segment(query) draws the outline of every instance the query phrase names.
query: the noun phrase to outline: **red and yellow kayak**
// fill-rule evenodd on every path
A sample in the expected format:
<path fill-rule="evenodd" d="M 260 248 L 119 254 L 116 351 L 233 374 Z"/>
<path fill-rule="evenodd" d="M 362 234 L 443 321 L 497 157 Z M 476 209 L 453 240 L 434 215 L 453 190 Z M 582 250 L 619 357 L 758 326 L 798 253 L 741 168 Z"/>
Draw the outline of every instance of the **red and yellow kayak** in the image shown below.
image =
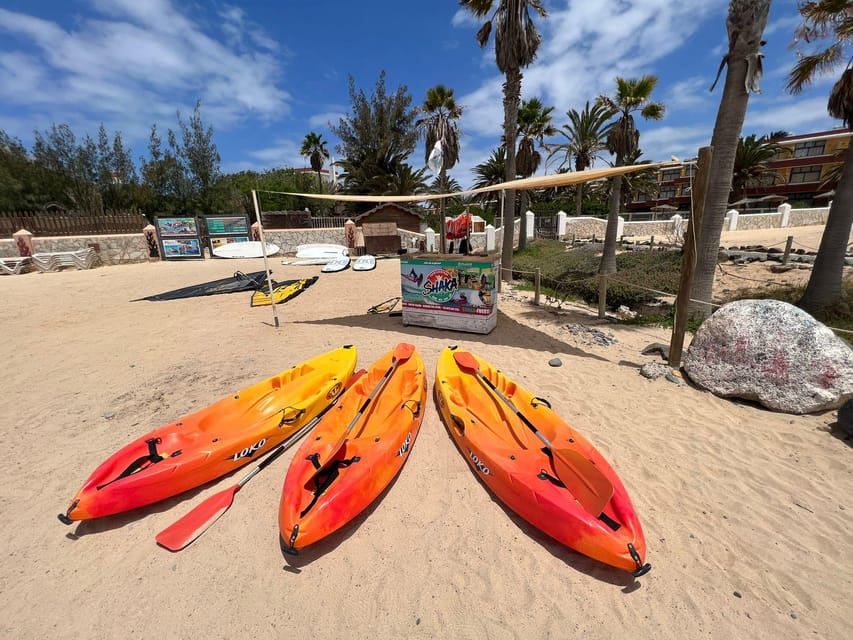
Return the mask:
<path fill-rule="evenodd" d="M 178 419 L 141 437 L 123 448 L 97 467 L 72 500 L 66 513 L 58 516 L 65 523 L 111 515 L 160 501 L 206 483 L 241 467 L 274 448 L 310 421 L 337 398 L 355 368 L 358 353 L 353 346 L 344 346 L 308 360 L 219 401 L 202 410 Z"/>
<path fill-rule="evenodd" d="M 585 555 L 640 576 L 651 568 L 645 561 L 646 545 L 641 525 L 623 484 L 602 455 L 582 436 L 564 422 L 543 399 L 535 397 L 483 359 L 452 347 L 444 350 L 437 363 L 435 397 L 439 412 L 453 440 L 475 473 L 503 503 L 528 522 L 563 544 Z"/>
<path fill-rule="evenodd" d="M 416 439 L 423 417 L 427 383 L 423 361 L 412 345 L 402 343 L 377 361 L 347 390 L 333 409 L 325 415 L 303 442 L 293 457 L 284 482 L 279 512 L 282 551 L 293 554 L 327 536 L 349 522 L 379 496 L 401 469 Z"/>

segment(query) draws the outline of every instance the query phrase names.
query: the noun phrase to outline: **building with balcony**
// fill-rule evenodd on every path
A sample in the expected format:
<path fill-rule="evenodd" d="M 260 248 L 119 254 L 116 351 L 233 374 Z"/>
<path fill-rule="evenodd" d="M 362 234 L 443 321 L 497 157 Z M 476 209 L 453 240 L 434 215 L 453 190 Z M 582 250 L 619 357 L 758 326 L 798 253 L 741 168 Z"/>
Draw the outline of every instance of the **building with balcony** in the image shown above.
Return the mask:
<path fill-rule="evenodd" d="M 795 207 L 825 206 L 833 196 L 836 182 L 833 178 L 833 170 L 841 166 L 850 141 L 851 132 L 843 128 L 833 130 L 790 136 L 770 141 L 784 148 L 767 165 L 775 174 L 760 185 L 748 186 L 742 199 L 729 205 L 740 210 L 763 210 L 777 207 L 780 203 L 787 202 Z M 658 171 L 658 192 L 653 194 L 642 193 L 627 207 L 630 211 L 689 211 L 691 192 L 696 169 L 695 164 L 686 164 L 681 167 L 665 167 Z"/>

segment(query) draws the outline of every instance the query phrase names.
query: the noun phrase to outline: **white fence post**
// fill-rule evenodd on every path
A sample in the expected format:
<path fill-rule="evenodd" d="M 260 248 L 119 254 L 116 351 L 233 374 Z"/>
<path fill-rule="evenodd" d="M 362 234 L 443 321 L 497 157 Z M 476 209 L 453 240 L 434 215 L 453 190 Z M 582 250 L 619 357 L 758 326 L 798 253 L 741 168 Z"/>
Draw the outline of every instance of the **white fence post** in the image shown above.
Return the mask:
<path fill-rule="evenodd" d="M 737 230 L 737 226 L 739 214 L 737 210 L 732 209 L 727 212 L 727 218 L 729 218 L 729 231 L 733 231 Z"/>
<path fill-rule="evenodd" d="M 674 214 L 670 219 L 672 224 L 673 232 L 676 240 L 680 240 L 683 234 L 682 230 L 683 220 L 682 216 L 678 214 Z"/>
<path fill-rule="evenodd" d="M 425 231 L 425 252 L 431 253 L 436 251 L 436 232 L 428 227 Z"/>
<path fill-rule="evenodd" d="M 791 205 L 787 203 L 783 203 L 778 206 L 778 211 L 781 215 L 781 219 L 780 228 L 786 228 L 789 226 L 790 222 Z"/>
<path fill-rule="evenodd" d="M 526 239 L 533 239 L 535 236 L 535 231 L 534 227 L 535 223 L 535 215 L 532 211 L 528 210 L 525 215 L 526 215 Z"/>
<path fill-rule="evenodd" d="M 616 237 L 617 239 L 622 237 L 624 234 L 624 230 L 625 220 L 623 216 L 618 216 L 617 232 Z"/>
<path fill-rule="evenodd" d="M 560 210 L 557 215 L 557 239 L 561 239 L 565 237 L 567 228 L 567 215 L 564 211 Z"/>
<path fill-rule="evenodd" d="M 485 226 L 486 242 L 486 251 L 494 251 L 496 247 L 496 232 L 494 226 L 490 224 Z"/>

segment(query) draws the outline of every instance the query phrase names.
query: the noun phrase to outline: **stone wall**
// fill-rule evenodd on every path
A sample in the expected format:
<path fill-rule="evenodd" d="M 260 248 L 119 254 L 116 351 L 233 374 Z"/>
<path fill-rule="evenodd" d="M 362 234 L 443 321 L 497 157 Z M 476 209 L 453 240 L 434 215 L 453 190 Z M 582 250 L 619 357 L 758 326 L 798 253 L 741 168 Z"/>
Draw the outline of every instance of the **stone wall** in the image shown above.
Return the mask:
<path fill-rule="evenodd" d="M 567 218 L 565 239 L 571 240 L 574 236 L 575 239 L 589 239 L 594 238 L 603 240 L 605 236 L 607 220 L 593 217 L 580 216 L 582 217 L 575 217 Z"/>
<path fill-rule="evenodd" d="M 671 220 L 648 221 L 625 222 L 622 235 L 627 237 L 638 236 L 654 236 L 659 239 L 664 240 L 671 236 L 676 236 L 676 223 Z M 683 224 L 681 228 L 686 228 Z"/>
<path fill-rule="evenodd" d="M 781 228 L 782 213 L 775 212 L 773 213 L 751 214 L 740 214 L 737 219 L 737 230 L 752 230 L 776 228 Z M 789 226 L 799 226 L 794 224 L 789 222 Z"/>
<path fill-rule="evenodd" d="M 106 265 L 139 262 L 145 262 L 149 260 L 149 252 L 147 243 L 143 234 L 127 234 L 84 236 L 33 237 L 33 248 L 35 253 L 46 253 L 76 251 L 91 247 L 95 249 L 100 259 L 100 263 Z M 0 257 L 18 257 L 19 253 L 15 242 L 11 238 L 0 240 Z"/>
<path fill-rule="evenodd" d="M 826 223 L 828 217 L 829 207 L 822 207 L 820 208 L 796 209 L 792 209 L 790 213 L 789 226 L 799 226 L 822 225 Z"/>

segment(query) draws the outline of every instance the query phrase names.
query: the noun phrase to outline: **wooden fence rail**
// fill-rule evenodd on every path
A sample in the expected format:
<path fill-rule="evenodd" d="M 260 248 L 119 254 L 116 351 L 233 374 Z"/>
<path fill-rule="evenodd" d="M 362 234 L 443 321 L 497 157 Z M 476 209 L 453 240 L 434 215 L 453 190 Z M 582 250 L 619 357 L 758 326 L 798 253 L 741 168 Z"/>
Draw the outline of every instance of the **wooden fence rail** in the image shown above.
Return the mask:
<path fill-rule="evenodd" d="M 99 215 L 83 215 L 70 212 L 60 213 L 26 212 L 0 212 L 0 238 L 9 238 L 14 233 L 23 228 L 38 236 L 62 236 L 140 233 L 149 222 L 143 214 L 131 212 L 118 212 Z"/>

